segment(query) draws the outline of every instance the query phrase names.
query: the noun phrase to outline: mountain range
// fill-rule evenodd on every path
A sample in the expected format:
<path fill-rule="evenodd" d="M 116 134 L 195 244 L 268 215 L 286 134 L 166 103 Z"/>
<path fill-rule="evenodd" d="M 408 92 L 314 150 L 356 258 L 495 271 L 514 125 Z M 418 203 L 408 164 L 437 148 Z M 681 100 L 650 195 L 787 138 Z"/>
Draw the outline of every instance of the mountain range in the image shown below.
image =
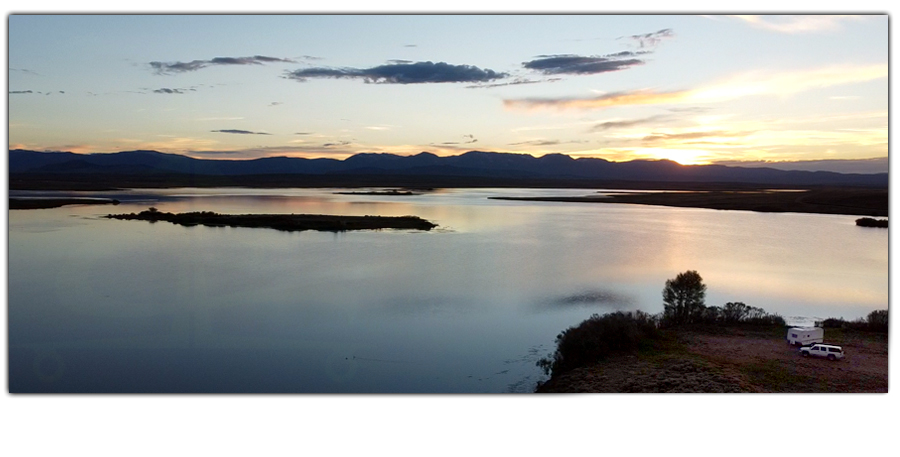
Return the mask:
<path fill-rule="evenodd" d="M 18 149 L 9 151 L 9 172 L 11 177 L 39 176 L 64 179 L 74 176 L 114 176 L 147 177 L 166 175 L 224 177 L 256 176 L 316 176 L 318 181 L 327 176 L 373 176 L 477 178 L 482 183 L 494 179 L 509 182 L 520 180 L 553 180 L 677 183 L 733 183 L 781 186 L 841 186 L 888 187 L 888 173 L 851 174 L 822 171 L 797 171 L 717 165 L 683 165 L 667 160 L 637 160 L 626 162 L 613 162 L 598 158 L 574 158 L 561 154 L 550 154 L 539 157 L 524 154 L 472 151 L 457 156 L 438 156 L 427 152 L 406 156 L 383 153 L 361 153 L 342 160 L 323 158 L 316 159 L 277 157 L 243 160 L 197 159 L 181 155 L 142 150 L 111 153 L 78 154 L 70 152 L 43 152 Z"/>

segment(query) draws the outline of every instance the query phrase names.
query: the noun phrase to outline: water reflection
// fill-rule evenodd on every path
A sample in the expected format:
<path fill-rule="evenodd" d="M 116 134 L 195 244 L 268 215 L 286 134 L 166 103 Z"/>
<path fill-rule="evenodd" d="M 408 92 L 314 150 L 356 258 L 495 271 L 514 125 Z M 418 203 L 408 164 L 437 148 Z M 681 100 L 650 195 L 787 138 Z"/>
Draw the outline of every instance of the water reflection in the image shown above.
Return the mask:
<path fill-rule="evenodd" d="M 500 392 L 529 390 L 541 376 L 533 361 L 550 351 L 555 335 L 592 314 L 621 309 L 659 312 L 664 281 L 687 269 L 698 269 L 709 287 L 708 304 L 739 301 L 787 316 L 835 316 L 853 319 L 887 307 L 888 277 L 887 231 L 866 231 L 855 226 L 851 216 L 772 214 L 644 206 L 487 200 L 487 196 L 588 194 L 587 190 L 458 189 L 413 196 L 334 195 L 330 189 L 170 189 L 118 192 L 119 207 L 77 206 L 9 213 L 9 306 L 10 386 L 13 391 L 408 392 Z M 209 210 L 224 213 L 289 213 L 415 215 L 440 223 L 441 229 L 425 233 L 401 231 L 326 233 L 181 226 L 101 219 L 108 212 L 139 212 L 151 205 L 168 212 Z M 107 197 L 106 193 L 77 194 Z"/>

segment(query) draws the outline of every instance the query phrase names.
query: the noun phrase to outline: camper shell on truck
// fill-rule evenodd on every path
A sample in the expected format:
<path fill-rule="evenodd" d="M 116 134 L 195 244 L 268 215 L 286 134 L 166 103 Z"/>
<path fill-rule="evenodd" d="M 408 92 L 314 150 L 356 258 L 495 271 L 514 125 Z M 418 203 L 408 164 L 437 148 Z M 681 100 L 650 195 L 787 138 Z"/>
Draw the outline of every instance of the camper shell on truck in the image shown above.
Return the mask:
<path fill-rule="evenodd" d="M 787 340 L 789 344 L 793 345 L 808 346 L 817 343 L 822 343 L 824 340 L 824 329 L 817 327 L 793 327 L 788 329 L 787 336 Z"/>

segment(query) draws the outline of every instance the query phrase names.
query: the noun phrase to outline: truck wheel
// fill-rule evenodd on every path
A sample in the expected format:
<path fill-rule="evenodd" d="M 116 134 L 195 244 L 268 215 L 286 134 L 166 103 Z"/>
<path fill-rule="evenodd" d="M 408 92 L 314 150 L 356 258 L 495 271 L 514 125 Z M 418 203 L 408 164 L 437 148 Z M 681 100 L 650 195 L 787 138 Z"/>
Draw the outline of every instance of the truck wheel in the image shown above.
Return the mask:
<path fill-rule="evenodd" d="M 809 353 L 804 351 L 800 354 L 804 357 L 809 357 Z"/>
<path fill-rule="evenodd" d="M 827 356 L 828 360 L 833 361 L 837 360 L 836 359 L 834 355 L 830 354 Z"/>

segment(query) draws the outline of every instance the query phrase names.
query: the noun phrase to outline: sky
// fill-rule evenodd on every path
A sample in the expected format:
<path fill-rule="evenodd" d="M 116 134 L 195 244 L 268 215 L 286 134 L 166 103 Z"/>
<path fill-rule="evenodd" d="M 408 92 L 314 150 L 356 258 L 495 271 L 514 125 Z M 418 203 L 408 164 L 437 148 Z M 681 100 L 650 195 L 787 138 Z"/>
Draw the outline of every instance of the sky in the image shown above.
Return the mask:
<path fill-rule="evenodd" d="M 804 168 L 860 172 L 888 172 L 888 16 L 584 15 L 12 15 L 8 17 L 9 148 L 87 153 L 148 149 L 200 158 L 239 159 L 278 156 L 345 158 L 363 152 L 459 154 L 470 150 L 597 157 L 610 160 L 669 159 L 685 164 L 773 165 L 802 160 Z"/>

